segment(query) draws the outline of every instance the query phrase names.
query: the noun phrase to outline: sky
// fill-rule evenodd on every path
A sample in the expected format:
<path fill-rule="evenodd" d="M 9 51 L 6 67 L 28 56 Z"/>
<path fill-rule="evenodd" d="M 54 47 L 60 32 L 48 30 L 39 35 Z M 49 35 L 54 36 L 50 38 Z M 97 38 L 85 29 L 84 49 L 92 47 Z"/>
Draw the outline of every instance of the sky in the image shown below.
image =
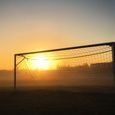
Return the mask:
<path fill-rule="evenodd" d="M 33 51 L 45 50 L 50 49 L 60 48 L 73 46 L 77 46 L 96 43 L 111 42 L 115 41 L 115 0 L 0 0 L 0 52 L 1 50 L 0 57 L 0 69 L 4 69 L 11 70 L 13 69 L 13 58 L 14 54 L 19 53 Z"/>

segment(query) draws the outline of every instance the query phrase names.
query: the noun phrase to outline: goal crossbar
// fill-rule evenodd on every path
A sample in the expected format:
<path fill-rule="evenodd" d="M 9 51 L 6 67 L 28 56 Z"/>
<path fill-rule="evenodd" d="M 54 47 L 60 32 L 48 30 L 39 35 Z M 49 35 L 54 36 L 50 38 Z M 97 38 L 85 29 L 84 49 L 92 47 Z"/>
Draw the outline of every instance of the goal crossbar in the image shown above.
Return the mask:
<path fill-rule="evenodd" d="M 115 44 L 115 42 L 109 42 L 105 43 L 95 44 L 80 46 L 70 47 L 57 49 L 46 50 L 42 51 L 38 51 L 32 52 L 22 53 L 14 54 L 17 56 L 25 55 L 39 53 L 52 52 L 58 51 L 69 50 L 81 48 L 93 47 L 97 46 L 110 45 L 111 46 Z"/>

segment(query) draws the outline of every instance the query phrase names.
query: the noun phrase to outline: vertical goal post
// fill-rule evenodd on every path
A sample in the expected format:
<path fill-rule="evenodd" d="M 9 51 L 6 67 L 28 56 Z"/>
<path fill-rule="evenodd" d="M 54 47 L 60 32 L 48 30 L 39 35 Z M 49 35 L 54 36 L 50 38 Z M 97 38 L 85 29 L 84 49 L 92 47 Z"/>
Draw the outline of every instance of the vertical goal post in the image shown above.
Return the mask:
<path fill-rule="evenodd" d="M 42 54 L 40 53 L 56 52 L 69 50 L 78 49 L 87 48 L 91 48 L 101 46 L 110 46 L 112 51 L 112 66 L 113 80 L 113 84 L 115 87 L 115 42 L 110 42 L 106 43 L 95 44 L 80 46 L 72 47 L 64 48 L 56 49 L 48 50 L 40 51 L 30 52 L 24 53 L 14 54 L 14 89 L 16 92 L 17 84 L 17 73 L 16 75 L 17 70 L 17 66 L 21 63 L 26 59 L 28 59 L 24 56 L 26 55 L 33 54 L 40 54 L 38 53 Z M 20 56 L 24 58 L 22 59 L 18 62 L 16 60 L 17 56 Z M 88 56 L 87 54 L 86 56 Z"/>
<path fill-rule="evenodd" d="M 114 42 L 111 47 L 112 47 L 112 65 L 113 77 L 113 83 L 115 87 L 115 42 Z"/>

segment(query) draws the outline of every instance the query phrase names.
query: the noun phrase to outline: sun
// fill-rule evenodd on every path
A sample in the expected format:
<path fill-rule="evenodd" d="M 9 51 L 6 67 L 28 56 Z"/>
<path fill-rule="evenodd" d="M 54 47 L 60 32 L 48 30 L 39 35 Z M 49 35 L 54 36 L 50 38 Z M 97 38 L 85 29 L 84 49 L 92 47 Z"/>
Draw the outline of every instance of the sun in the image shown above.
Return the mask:
<path fill-rule="evenodd" d="M 42 69 L 47 70 L 49 65 L 48 58 L 47 58 L 43 56 L 39 56 L 41 57 L 36 57 L 34 61 L 33 59 L 32 66 L 32 68 L 35 69 Z"/>
<path fill-rule="evenodd" d="M 46 60 L 42 58 L 43 59 L 40 59 L 36 60 L 36 68 L 47 69 L 48 67 L 48 60 Z"/>

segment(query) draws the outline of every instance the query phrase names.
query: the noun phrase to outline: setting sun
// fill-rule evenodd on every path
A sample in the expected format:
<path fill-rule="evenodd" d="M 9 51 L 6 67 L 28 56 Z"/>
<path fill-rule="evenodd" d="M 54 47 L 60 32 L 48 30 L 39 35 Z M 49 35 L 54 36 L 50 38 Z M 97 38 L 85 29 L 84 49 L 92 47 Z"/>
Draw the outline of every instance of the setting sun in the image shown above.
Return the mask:
<path fill-rule="evenodd" d="M 46 58 L 42 56 L 43 57 L 36 57 L 35 60 L 32 61 L 32 68 L 35 69 L 48 69 L 49 64 L 48 59 L 49 58 Z"/>

